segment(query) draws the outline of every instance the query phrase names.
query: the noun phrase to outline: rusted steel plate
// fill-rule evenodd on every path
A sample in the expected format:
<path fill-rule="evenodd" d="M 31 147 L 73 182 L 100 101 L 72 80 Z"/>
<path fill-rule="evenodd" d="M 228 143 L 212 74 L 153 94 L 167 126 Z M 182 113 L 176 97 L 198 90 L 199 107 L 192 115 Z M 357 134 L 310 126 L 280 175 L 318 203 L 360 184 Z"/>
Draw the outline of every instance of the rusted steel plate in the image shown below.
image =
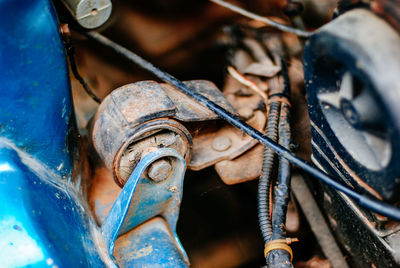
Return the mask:
<path fill-rule="evenodd" d="M 264 146 L 259 144 L 253 148 L 249 151 L 233 160 L 225 160 L 220 162 L 215 165 L 215 169 L 222 180 L 226 184 L 230 185 L 240 183 L 258 178 L 261 174 L 263 158 Z"/>
<path fill-rule="evenodd" d="M 210 120 L 214 120 L 220 117 L 214 113 L 207 108 L 192 99 L 187 97 L 185 94 L 168 84 L 160 84 L 163 89 L 174 103 L 177 108 L 177 111 L 174 117 L 178 120 L 187 122 L 200 121 Z M 190 87 L 194 91 L 204 96 L 217 103 L 222 107 L 235 114 L 236 113 L 233 107 L 226 99 L 222 93 L 212 82 L 205 80 L 193 80 L 191 81 L 185 81 L 184 84 Z"/>
<path fill-rule="evenodd" d="M 212 165 L 220 161 L 225 160 L 232 159 L 244 153 L 257 144 L 257 141 L 246 135 L 232 126 L 226 125 L 225 127 L 216 129 L 211 129 L 207 132 L 203 132 L 193 137 L 193 154 L 188 166 L 191 170 L 199 170 Z M 260 111 L 256 111 L 253 117 L 246 122 L 260 131 L 264 128 L 266 120 L 264 113 Z M 219 143 L 227 143 L 222 145 Z"/>

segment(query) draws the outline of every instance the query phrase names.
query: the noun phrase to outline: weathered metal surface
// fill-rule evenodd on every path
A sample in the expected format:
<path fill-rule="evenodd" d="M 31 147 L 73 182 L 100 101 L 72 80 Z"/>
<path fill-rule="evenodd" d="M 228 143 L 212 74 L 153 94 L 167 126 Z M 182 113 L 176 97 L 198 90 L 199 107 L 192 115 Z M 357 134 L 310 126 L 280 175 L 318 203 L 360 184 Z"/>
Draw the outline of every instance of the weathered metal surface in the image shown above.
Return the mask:
<path fill-rule="evenodd" d="M 193 134 L 193 154 L 188 166 L 191 170 L 199 170 L 212 165 L 222 160 L 232 159 L 247 151 L 256 145 L 257 141 L 242 133 L 242 132 L 229 125 L 225 125 L 221 128 L 216 125 L 207 124 L 207 126 L 204 125 L 200 128 L 196 130 L 199 132 Z M 266 118 L 262 111 L 256 111 L 253 117 L 246 122 L 260 131 L 264 128 Z M 231 146 L 217 144 L 219 139 L 223 139 Z"/>
<path fill-rule="evenodd" d="M 228 157 L 218 159 L 215 168 L 218 174 L 226 184 L 235 184 L 255 179 L 259 177 L 261 173 L 263 150 L 263 146 L 254 144 L 242 148 L 241 154 L 233 154 L 229 152 Z M 259 95 L 250 90 L 231 76 L 226 76 L 223 93 L 233 106 L 238 112 L 240 116 L 249 122 L 258 120 L 256 128 L 263 131 L 265 126 L 266 119 L 265 100 Z M 235 52 L 233 57 L 235 66 L 242 72 L 250 73 L 254 76 L 247 76 L 246 78 L 262 90 L 267 90 L 269 87 L 268 82 L 257 77 L 259 71 L 263 77 L 268 77 L 273 76 L 280 70 L 280 66 L 275 66 L 269 58 L 261 44 L 253 39 L 245 39 L 244 43 L 252 53 L 251 55 L 240 49 Z M 241 146 L 240 142 L 231 141 L 233 148 Z M 246 136 L 241 136 L 242 142 L 246 140 Z"/>
<path fill-rule="evenodd" d="M 115 157 L 112 169 L 117 181 L 120 186 L 123 186 L 128 178 L 143 155 L 152 149 L 161 148 L 172 148 L 179 152 L 187 162 L 191 155 L 191 136 L 184 126 L 173 120 L 167 119 L 155 119 L 138 126 L 130 138 L 130 144 L 120 149 Z"/>
<path fill-rule="evenodd" d="M 190 155 L 191 142 L 190 135 L 184 127 L 176 121 L 167 119 L 156 119 L 164 117 L 174 117 L 176 110 L 176 106 L 164 91 L 158 83 L 149 81 L 132 84 L 122 87 L 112 92 L 101 104 L 93 120 L 92 133 L 92 142 L 96 150 L 108 168 L 113 171 L 116 182 L 122 187 L 141 158 L 142 153 L 152 147 L 156 148 L 161 147 L 173 147 L 180 151 L 187 160 Z"/>
<path fill-rule="evenodd" d="M 121 235 L 117 240 L 115 246 L 115 257 L 121 268 L 122 267 L 145 267 L 149 268 L 156 267 L 188 267 L 188 263 L 183 256 L 180 247 L 182 246 L 174 239 L 173 232 L 167 222 L 162 217 L 155 217 L 125 234 Z"/>
<path fill-rule="evenodd" d="M 153 119 L 167 117 L 187 122 L 193 122 L 214 120 L 219 117 L 171 86 L 148 81 L 131 84 L 120 88 L 111 93 L 101 104 L 92 122 L 92 141 L 96 150 L 108 168 L 112 170 L 116 181 L 120 186 L 124 184 L 144 151 L 151 147 L 172 147 L 180 152 L 188 162 L 191 154 L 192 144 L 191 136 L 184 126 L 171 119 Z M 200 169 L 213 164 L 220 159 L 225 158 L 229 159 L 242 153 L 257 142 L 248 137 L 244 138 L 242 134 L 234 131 L 232 127 L 226 126 L 223 130 L 210 136 L 207 132 L 199 134 L 198 129 L 194 130 L 197 146 L 193 147 L 194 161 L 190 161 L 190 168 L 195 169 Z M 202 80 L 184 82 L 195 91 L 211 99 L 230 111 L 235 112 L 233 108 L 213 83 Z M 216 154 L 208 154 L 210 150 L 217 151 L 212 149 L 210 145 L 204 142 L 204 134 L 213 139 L 219 135 L 224 135 L 225 132 L 235 146 L 230 150 L 223 150 Z M 260 117 L 264 116 L 259 113 L 250 120 L 255 127 L 261 129 L 265 120 Z"/>
<path fill-rule="evenodd" d="M 161 86 L 171 100 L 173 101 L 177 108 L 176 115 L 175 113 L 174 118 L 180 121 L 189 122 L 210 120 L 214 120 L 220 117 L 214 113 L 207 108 L 192 99 L 187 97 L 185 94 L 168 84 L 161 84 Z M 184 84 L 190 87 L 194 91 L 204 96 L 217 103 L 222 107 L 233 113 L 235 113 L 234 109 L 221 92 L 212 82 L 204 80 L 193 80 L 189 81 L 185 81 Z"/>
<path fill-rule="evenodd" d="M 251 180 L 257 179 L 261 174 L 263 158 L 264 146 L 259 144 L 247 152 L 243 155 L 236 158 L 232 160 L 226 160 L 218 162 L 215 166 L 215 168 L 218 174 L 223 181 L 225 183 L 229 185 L 240 183 Z"/>
<path fill-rule="evenodd" d="M 104 240 L 105 246 L 111 258 L 113 254 L 115 242 L 118 236 L 127 232 L 150 219 L 157 216 L 162 216 L 170 227 L 174 238 L 174 242 L 177 246 L 183 261 L 183 265 L 189 261 L 179 241 L 175 232 L 179 212 L 179 208 L 182 196 L 184 172 L 186 168 L 184 160 L 178 152 L 169 148 L 163 148 L 149 152 L 143 157 L 137 165 L 135 169 L 108 213 L 101 227 L 101 232 Z M 172 162 L 172 170 L 168 179 L 157 183 L 146 177 L 146 172 L 151 164 L 160 159 L 166 158 Z M 135 259 L 135 256 L 125 254 L 124 259 L 129 260 Z M 142 242 L 146 244 L 147 240 Z"/>

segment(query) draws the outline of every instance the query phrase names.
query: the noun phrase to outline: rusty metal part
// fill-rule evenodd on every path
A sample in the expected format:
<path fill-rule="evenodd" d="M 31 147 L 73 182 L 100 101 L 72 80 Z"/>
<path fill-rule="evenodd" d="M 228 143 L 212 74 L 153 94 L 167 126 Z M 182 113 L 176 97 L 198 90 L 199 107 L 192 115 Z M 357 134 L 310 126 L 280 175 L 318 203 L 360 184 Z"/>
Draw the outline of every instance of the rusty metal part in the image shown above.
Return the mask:
<path fill-rule="evenodd" d="M 193 133 L 193 154 L 188 166 L 191 170 L 200 170 L 223 160 L 232 159 L 242 154 L 255 146 L 258 142 L 244 135 L 240 131 L 229 125 L 224 125 L 222 128 L 218 127 L 203 126 L 199 131 L 197 135 Z M 246 122 L 258 130 L 264 129 L 266 118 L 263 112 L 259 111 L 256 111 L 253 117 Z M 214 139 L 222 139 L 218 137 L 224 137 L 225 141 L 229 139 L 232 146 L 230 147 L 217 145 L 215 150 Z"/>
<path fill-rule="evenodd" d="M 157 83 L 152 81 L 144 81 L 121 87 L 111 93 L 101 104 L 93 120 L 92 127 L 92 142 L 96 150 L 108 168 L 112 170 L 117 184 L 122 187 L 144 153 L 151 148 L 169 147 L 178 151 L 188 162 L 191 156 L 192 142 L 191 135 L 183 125 L 171 118 L 186 122 L 194 122 L 216 120 L 218 116 L 186 96 L 170 85 Z M 220 147 L 217 143 L 216 150 L 225 154 L 217 154 L 210 158 L 206 155 L 209 153 L 202 148 L 205 144 L 209 150 L 213 150 L 209 144 L 202 143 L 192 149 L 195 161 L 188 165 L 202 168 L 230 154 L 234 157 L 240 154 L 250 146 L 253 146 L 256 142 L 247 137 L 243 139 L 242 134 L 236 131 L 225 136 L 238 145 L 230 150 Z M 211 99 L 235 114 L 234 109 L 214 84 L 208 81 L 200 80 L 184 82 L 195 91 Z M 257 123 L 261 121 L 262 114 L 253 117 L 254 126 L 260 128 Z M 203 135 L 196 135 L 196 140 L 200 140 Z M 224 130 L 215 134 L 224 136 Z"/>
<path fill-rule="evenodd" d="M 174 116 L 176 109 L 175 105 L 163 90 L 159 84 L 155 82 L 146 81 L 125 86 L 113 91 L 101 104 L 93 120 L 92 133 L 92 142 L 96 150 L 108 168 L 113 171 L 116 183 L 122 187 L 145 151 L 152 147 L 154 148 L 169 147 L 176 149 L 187 161 L 190 157 L 191 139 L 190 135 L 186 128 L 174 120 L 161 117 Z"/>
<path fill-rule="evenodd" d="M 241 156 L 232 160 L 226 160 L 218 162 L 215 166 L 216 171 L 225 184 L 230 185 L 240 183 L 258 178 L 261 174 L 262 167 L 264 146 L 259 144 Z"/>
<path fill-rule="evenodd" d="M 144 153 L 145 153 L 152 148 L 159 148 L 168 147 L 177 150 L 186 160 L 190 159 L 191 139 L 190 134 L 183 125 L 173 120 L 164 118 L 166 119 L 155 119 L 142 124 L 136 127 L 135 132 L 131 132 L 130 136 L 118 151 L 115 156 L 112 168 L 116 181 L 121 186 L 123 186 L 129 176 Z"/>
<path fill-rule="evenodd" d="M 220 152 L 228 150 L 231 147 L 232 143 L 231 139 L 229 137 L 225 136 L 219 136 L 215 138 L 212 143 L 212 148 L 216 151 Z"/>
<path fill-rule="evenodd" d="M 180 121 L 189 122 L 211 120 L 219 119 L 219 116 L 192 99 L 187 97 L 186 95 L 172 86 L 168 84 L 159 84 L 168 96 L 174 103 L 177 108 L 174 117 L 175 118 Z M 217 103 L 223 107 L 233 113 L 236 113 L 233 107 L 226 99 L 219 89 L 212 82 L 205 80 L 192 80 L 190 81 L 185 81 L 184 84 L 190 87 L 194 91 L 204 96 Z"/>
<path fill-rule="evenodd" d="M 293 125 L 296 131 L 293 135 L 295 143 L 297 144 L 296 153 L 304 158 L 308 159 L 311 154 L 311 147 L 310 142 L 311 136 L 309 119 L 307 109 L 307 104 L 303 94 L 304 88 L 304 80 L 302 62 L 293 57 L 290 59 L 289 74 L 292 88 L 293 120 Z M 215 164 L 215 168 L 218 174 L 224 182 L 229 185 L 256 179 L 261 175 L 262 165 L 263 149 L 263 145 L 257 145 L 247 152 L 231 160 L 224 160 Z M 228 76 L 225 84 L 224 93 L 227 98 L 238 111 L 238 113 L 246 119 L 257 104 L 261 99 L 257 94 L 253 94 L 240 87 L 239 83 Z M 234 56 L 235 65 L 240 65 L 243 70 L 252 63 L 249 61 L 250 55 L 242 50 L 237 50 Z M 276 93 L 276 90 L 283 86 L 283 79 L 276 76 L 268 80 L 270 94 Z M 253 45 L 254 39 L 248 39 L 246 42 L 249 47 L 254 46 L 252 50 L 253 56 L 258 55 L 257 58 L 262 59 L 264 55 L 258 49 L 260 45 Z M 289 43 L 290 46 L 294 46 L 300 42 L 290 38 L 288 42 L 283 36 L 284 41 Z M 251 79 L 258 82 L 261 85 L 267 83 L 252 76 Z"/>
<path fill-rule="evenodd" d="M 172 169 L 171 164 L 168 160 L 164 159 L 161 159 L 151 164 L 148 170 L 148 177 L 152 180 L 156 182 L 160 182 L 168 178 L 171 173 Z"/>

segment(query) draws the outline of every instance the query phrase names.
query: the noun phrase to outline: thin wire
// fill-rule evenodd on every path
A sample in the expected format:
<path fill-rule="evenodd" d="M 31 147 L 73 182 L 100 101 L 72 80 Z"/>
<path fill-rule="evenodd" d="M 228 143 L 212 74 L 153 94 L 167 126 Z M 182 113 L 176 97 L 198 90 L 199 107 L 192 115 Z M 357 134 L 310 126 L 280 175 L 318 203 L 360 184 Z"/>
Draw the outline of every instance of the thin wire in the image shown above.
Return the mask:
<path fill-rule="evenodd" d="M 304 160 L 298 157 L 287 149 L 272 140 L 225 109 L 207 98 L 191 89 L 174 77 L 156 67 L 152 64 L 131 51 L 110 40 L 97 32 L 86 32 L 85 35 L 89 38 L 112 49 L 123 57 L 155 75 L 162 80 L 170 84 L 185 94 L 209 109 L 229 123 L 273 150 L 279 155 L 310 174 L 321 181 L 352 198 L 360 205 L 377 213 L 395 220 L 400 221 L 400 209 L 378 200 L 367 197 L 356 192 L 350 188 L 338 182 L 319 169 L 311 165 Z"/>
<path fill-rule="evenodd" d="M 70 41 L 66 44 L 67 54 L 69 59 L 71 70 L 74 76 L 82 86 L 85 91 L 95 102 L 100 103 L 101 103 L 101 99 L 92 91 L 86 82 L 79 73 L 75 59 L 75 50 L 73 46 L 71 41 Z"/>
<path fill-rule="evenodd" d="M 227 71 L 228 69 L 229 74 L 237 81 L 242 84 L 250 88 L 251 89 L 256 93 L 261 96 L 265 103 L 267 103 L 268 99 L 268 97 L 266 93 L 255 83 L 252 81 L 248 79 L 240 73 L 232 66 L 228 66 Z"/>
<path fill-rule="evenodd" d="M 273 20 L 266 17 L 262 16 L 256 14 L 229 3 L 222 0 L 209 0 L 212 2 L 244 16 L 252 19 L 258 21 L 262 22 L 268 25 L 278 29 L 282 31 L 292 33 L 302 37 L 308 37 L 312 35 L 312 32 L 310 32 L 299 29 L 294 28 L 277 22 Z"/>

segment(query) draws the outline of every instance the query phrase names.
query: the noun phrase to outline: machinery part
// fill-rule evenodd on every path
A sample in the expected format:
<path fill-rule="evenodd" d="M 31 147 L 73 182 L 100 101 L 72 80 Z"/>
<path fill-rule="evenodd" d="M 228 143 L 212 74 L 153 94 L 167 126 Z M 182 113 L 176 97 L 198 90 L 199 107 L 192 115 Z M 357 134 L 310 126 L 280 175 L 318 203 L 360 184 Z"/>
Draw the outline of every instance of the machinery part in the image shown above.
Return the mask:
<path fill-rule="evenodd" d="M 196 145 L 192 149 L 192 136 L 184 126 L 173 119 L 185 122 L 197 122 L 214 120 L 218 118 L 216 114 L 206 109 L 170 85 L 162 84 L 150 81 L 133 83 L 117 89 L 104 99 L 92 121 L 92 143 L 108 168 L 112 170 L 118 185 L 123 186 L 144 151 L 151 147 L 170 147 L 180 151 L 188 162 L 190 158 L 189 165 L 191 169 L 199 169 L 211 165 L 220 158 L 236 156 L 257 143 L 250 138 L 243 139 L 239 133 L 232 131 L 232 127 L 223 128 L 214 133 L 203 133 L 196 130 L 194 138 Z M 234 113 L 233 108 L 214 84 L 208 81 L 200 80 L 184 82 L 189 86 L 213 100 Z M 210 138 L 222 135 L 227 135 L 235 145 L 228 151 L 210 153 L 212 149 Z M 251 119 L 255 126 L 263 128 L 262 113 Z"/>
<path fill-rule="evenodd" d="M 302 210 L 307 220 L 310 225 L 311 229 L 316 237 L 321 248 L 324 254 L 328 259 L 330 263 L 332 268 L 345 268 L 349 267 L 329 228 L 329 227 L 322 214 L 314 198 L 314 197 L 303 178 L 300 174 L 294 174 L 291 179 L 291 188 L 294 194 L 296 199 Z"/>
<path fill-rule="evenodd" d="M 181 155 L 173 149 L 167 148 L 162 148 L 150 152 L 143 157 L 138 164 L 129 178 L 107 216 L 101 227 L 101 231 L 105 246 L 113 259 L 114 246 L 118 236 L 126 233 L 130 231 L 141 224 L 148 225 L 147 221 L 157 216 L 162 216 L 173 234 L 173 238 L 175 241 L 171 243 L 176 246 L 175 250 L 168 250 L 168 252 L 180 251 L 180 258 L 172 260 L 180 267 L 188 266 L 188 259 L 180 243 L 176 233 L 176 225 L 179 213 L 179 208 L 182 196 L 184 174 L 186 167 L 185 162 Z M 153 182 L 145 177 L 146 171 L 150 172 L 149 167 L 166 158 L 172 162 L 169 177 L 157 183 Z M 131 254 L 132 248 L 130 250 L 125 248 L 124 251 L 128 253 L 127 255 L 119 254 L 126 264 L 137 265 L 135 256 Z M 146 230 L 147 236 L 151 233 L 156 237 L 159 232 L 157 226 L 152 226 L 154 227 Z M 159 264 L 158 258 L 149 257 L 142 261 L 147 265 L 151 265 L 150 260 L 156 261 L 154 265 Z M 139 245 L 132 243 L 132 246 L 142 246 L 144 249 L 149 242 L 146 240 L 141 240 L 143 244 Z M 128 234 L 128 239 L 138 239 Z M 150 252 L 146 255 L 151 255 L 155 253 Z M 139 237 L 144 234 L 140 233 Z"/>
<path fill-rule="evenodd" d="M 279 155 L 287 159 L 292 163 L 301 168 L 328 185 L 344 193 L 350 197 L 363 207 L 391 218 L 400 221 L 400 210 L 390 205 L 375 199 L 365 196 L 338 182 L 319 169 L 312 166 L 302 159 L 293 154 L 285 148 L 274 142 L 257 130 L 241 120 L 236 116 L 219 105 L 189 88 L 179 80 L 165 72 L 157 68 L 136 54 L 115 43 L 98 33 L 93 32 L 83 33 L 91 39 L 109 47 L 132 62 L 151 72 L 161 79 L 169 83 L 187 95 L 219 115 L 225 120 L 245 133 L 272 149 Z"/>
<path fill-rule="evenodd" d="M 152 164 L 149 168 L 148 171 L 148 177 L 152 180 L 156 182 L 160 182 L 163 181 L 168 178 L 172 170 L 171 164 L 167 160 L 163 159 L 160 159 Z"/>
<path fill-rule="evenodd" d="M 400 168 L 398 164 L 400 157 L 400 142 L 398 138 L 400 133 L 400 108 L 398 101 L 400 94 L 398 75 L 400 71 L 400 36 L 385 22 L 369 11 L 361 9 L 354 9 L 343 14 L 322 28 L 310 38 L 305 48 L 304 57 L 305 76 L 312 131 L 313 160 L 315 164 L 334 176 L 343 183 L 350 185 L 359 192 L 391 202 L 399 201 L 399 182 Z M 399 266 L 400 262 L 396 252 L 399 252 L 398 239 L 395 235 L 398 231 L 397 224 L 388 224 L 386 218 L 361 209 L 352 201 L 334 190 L 323 187 L 324 197 L 324 207 L 339 238 L 359 266 Z M 366 245 L 361 250 L 357 247 L 361 244 Z"/>
<path fill-rule="evenodd" d="M 200 170 L 209 166 L 211 166 L 223 160 L 229 160 L 241 155 L 256 145 L 257 141 L 248 136 L 244 136 L 232 126 L 226 124 L 221 126 L 221 124 L 208 124 L 200 125 L 196 134 L 193 138 L 193 152 L 192 157 L 189 163 L 189 168 L 192 170 Z M 254 116 L 247 120 L 249 124 L 257 129 L 261 130 L 265 127 L 266 117 L 262 111 L 255 111 Z"/>
<path fill-rule="evenodd" d="M 95 148 L 106 165 L 113 172 L 116 183 L 122 187 L 125 183 L 144 153 L 150 148 L 159 148 L 166 147 L 173 148 L 179 151 L 186 160 L 190 159 L 191 141 L 190 133 L 181 124 L 174 120 L 162 117 L 174 117 L 176 109 L 175 105 L 163 90 L 159 84 L 155 82 L 140 82 L 128 85 L 115 90 L 103 100 L 93 120 L 92 135 L 92 141 Z"/>
<path fill-rule="evenodd" d="M 400 88 L 397 82 L 397 71 L 400 71 L 400 37 L 390 26 L 370 12 L 363 10 L 354 10 L 343 15 L 319 31 L 309 42 L 305 51 L 305 68 L 310 117 L 313 129 L 314 156 L 319 162 L 329 158 L 333 165 L 328 169 L 335 169 L 334 174 L 360 191 L 387 200 L 395 200 L 398 195 L 398 184 L 397 179 L 400 174 L 400 167 L 397 163 L 400 158 L 400 143 L 397 138 L 400 131 L 399 107 L 396 98 L 400 96 Z M 371 38 L 371 30 L 378 35 Z M 387 72 L 387 65 L 391 66 L 391 71 Z"/>
<path fill-rule="evenodd" d="M 87 29 L 92 29 L 97 28 L 104 24 L 109 18 L 111 14 L 112 10 L 112 4 L 111 0 L 62 0 L 62 1 L 68 10 L 79 24 L 83 27 Z"/>

